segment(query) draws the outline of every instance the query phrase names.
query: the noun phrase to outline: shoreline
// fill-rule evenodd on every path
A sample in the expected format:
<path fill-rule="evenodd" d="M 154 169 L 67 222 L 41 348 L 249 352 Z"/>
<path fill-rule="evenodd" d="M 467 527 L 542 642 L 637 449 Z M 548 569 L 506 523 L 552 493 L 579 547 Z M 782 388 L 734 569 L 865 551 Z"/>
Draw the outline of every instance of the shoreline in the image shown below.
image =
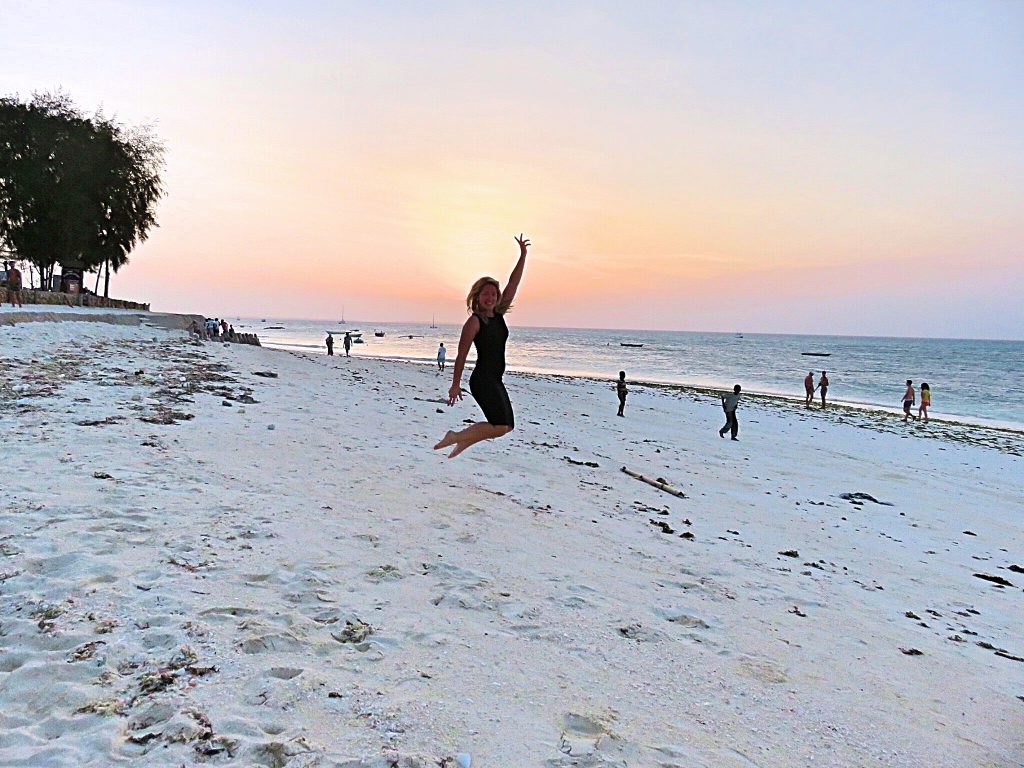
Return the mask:
<path fill-rule="evenodd" d="M 779 408 L 795 408 L 799 413 L 835 416 L 833 411 L 866 421 L 862 426 L 890 431 L 916 426 L 923 430 L 935 427 L 934 431 L 945 430 L 952 433 L 940 436 L 961 439 L 981 445 L 1024 455 L 1024 425 L 1019 425 L 945 414 L 931 414 L 928 422 L 911 421 L 904 426 L 901 409 L 869 404 L 831 399 L 824 412 L 817 403 L 808 408 L 804 406 L 801 398 L 777 393 L 761 392 L 744 389 L 743 396 L 746 401 L 756 400 Z M 704 396 L 715 400 L 728 389 L 681 383 L 627 379 L 629 386 L 680 392 Z M 615 379 L 583 373 L 567 373 L 509 367 L 505 375 L 532 377 L 549 377 L 569 381 L 580 380 L 613 387 Z M 364 359 L 403 363 L 436 369 L 436 362 L 427 358 L 417 358 L 356 353 L 351 359 Z M 267 350 L 282 351 L 314 358 L 329 356 L 304 348 L 269 343 L 264 345 Z M 471 361 L 467 361 L 464 388 L 468 387 L 468 373 L 472 371 Z M 935 437 L 940 435 L 918 432 L 914 436 Z M 972 430 L 980 431 L 981 435 L 970 436 Z M 1007 448 L 995 447 L 1001 440 Z"/>

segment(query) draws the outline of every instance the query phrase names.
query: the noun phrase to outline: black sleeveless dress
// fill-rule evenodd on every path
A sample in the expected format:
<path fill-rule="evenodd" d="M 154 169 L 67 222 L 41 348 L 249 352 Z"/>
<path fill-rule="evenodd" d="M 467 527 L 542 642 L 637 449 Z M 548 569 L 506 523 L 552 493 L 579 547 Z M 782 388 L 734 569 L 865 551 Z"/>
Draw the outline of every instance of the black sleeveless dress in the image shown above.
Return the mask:
<path fill-rule="evenodd" d="M 483 412 L 489 424 L 514 427 L 514 416 L 508 395 L 501 379 L 505 369 L 505 346 L 509 333 L 503 314 L 495 314 L 491 319 L 478 314 L 480 329 L 473 341 L 477 351 L 477 361 L 469 382 L 471 393 Z"/>

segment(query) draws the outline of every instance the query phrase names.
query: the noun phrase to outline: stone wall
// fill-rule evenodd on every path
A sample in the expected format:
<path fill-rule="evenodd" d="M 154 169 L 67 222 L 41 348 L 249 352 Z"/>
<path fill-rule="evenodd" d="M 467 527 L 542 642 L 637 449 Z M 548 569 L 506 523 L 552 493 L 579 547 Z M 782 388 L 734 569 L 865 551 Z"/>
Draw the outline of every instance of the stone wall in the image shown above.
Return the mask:
<path fill-rule="evenodd" d="M 150 304 L 111 298 L 106 298 L 92 294 L 74 294 L 46 291 L 23 289 L 21 295 L 23 304 L 56 305 L 110 308 L 149 311 Z"/>

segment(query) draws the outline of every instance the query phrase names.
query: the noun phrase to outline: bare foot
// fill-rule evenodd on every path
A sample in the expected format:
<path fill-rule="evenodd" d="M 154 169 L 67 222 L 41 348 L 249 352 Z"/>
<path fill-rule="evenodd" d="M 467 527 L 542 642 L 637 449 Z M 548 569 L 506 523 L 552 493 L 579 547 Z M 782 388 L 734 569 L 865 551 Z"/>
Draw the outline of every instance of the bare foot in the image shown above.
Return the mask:
<path fill-rule="evenodd" d="M 455 457 L 469 447 L 469 444 L 460 443 L 456 443 L 456 447 L 452 452 L 448 454 L 447 458 L 451 459 Z"/>
<path fill-rule="evenodd" d="M 457 442 L 457 436 L 455 432 L 448 430 L 442 440 L 433 446 L 433 450 L 439 450 L 451 446 Z"/>

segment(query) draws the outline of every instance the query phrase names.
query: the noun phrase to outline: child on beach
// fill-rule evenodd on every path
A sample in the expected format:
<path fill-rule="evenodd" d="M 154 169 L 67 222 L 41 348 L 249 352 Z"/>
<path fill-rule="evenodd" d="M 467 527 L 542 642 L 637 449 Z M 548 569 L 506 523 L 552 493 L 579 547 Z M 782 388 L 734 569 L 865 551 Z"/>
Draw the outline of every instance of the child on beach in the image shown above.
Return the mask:
<path fill-rule="evenodd" d="M 328 332 L 325 340 L 325 344 L 327 349 L 327 356 L 334 356 L 334 339 L 332 333 Z"/>
<path fill-rule="evenodd" d="M 908 379 L 906 382 L 906 389 L 903 398 L 903 407 L 904 417 L 903 421 L 906 423 L 908 419 L 912 417 L 918 419 L 910 412 L 915 402 L 915 390 L 913 386 L 912 381 Z"/>
<path fill-rule="evenodd" d="M 520 248 L 520 255 L 503 292 L 497 280 L 491 277 L 482 277 L 473 284 L 467 297 L 467 308 L 472 313 L 464 325 L 461 333 L 457 355 L 453 368 L 453 381 L 448 394 L 448 404 L 452 407 L 462 397 L 461 378 L 470 346 L 476 345 L 477 361 L 469 381 L 471 394 L 483 411 L 486 421 L 476 423 L 458 432 L 450 431 L 432 448 L 436 450 L 454 446 L 447 458 L 453 458 L 477 442 L 503 436 L 514 429 L 514 413 L 502 379 L 505 368 L 505 346 L 508 336 L 508 329 L 503 316 L 510 308 L 522 277 L 530 241 L 521 235 L 516 240 Z"/>
<path fill-rule="evenodd" d="M 618 413 L 616 414 L 620 417 L 624 417 L 624 409 L 628 390 L 627 390 L 624 371 L 619 371 L 619 378 L 616 384 L 616 389 L 619 402 Z"/>
<path fill-rule="evenodd" d="M 931 403 L 930 388 L 928 383 L 923 382 L 920 387 L 921 402 L 919 407 L 918 418 L 923 420 L 926 424 L 928 421 L 928 409 Z"/>
<path fill-rule="evenodd" d="M 439 372 L 443 372 L 445 368 L 446 362 L 446 349 L 443 342 L 440 342 L 437 354 L 437 361 Z"/>

